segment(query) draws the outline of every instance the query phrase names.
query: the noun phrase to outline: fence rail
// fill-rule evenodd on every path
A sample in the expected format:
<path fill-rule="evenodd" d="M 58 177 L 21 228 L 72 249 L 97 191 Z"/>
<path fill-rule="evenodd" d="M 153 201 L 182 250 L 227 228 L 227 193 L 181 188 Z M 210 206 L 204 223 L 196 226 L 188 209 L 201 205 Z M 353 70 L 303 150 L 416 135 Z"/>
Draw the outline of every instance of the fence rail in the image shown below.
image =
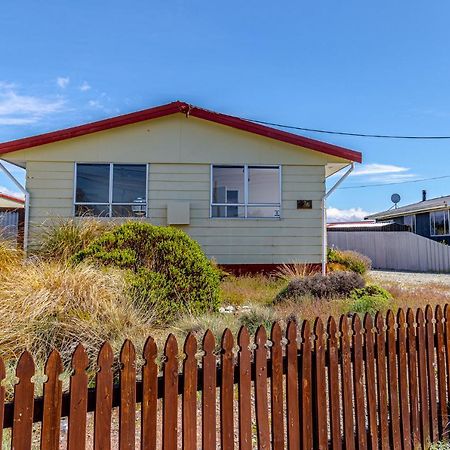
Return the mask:
<path fill-rule="evenodd" d="M 73 355 L 69 393 L 63 393 L 60 376 L 64 369 L 58 351 L 53 351 L 46 362 L 43 398 L 35 398 L 32 378 L 36 370 L 30 353 L 24 351 L 15 370 L 19 381 L 15 386 L 13 402 L 4 404 L 5 388 L 0 387 L 0 417 L 4 428 L 12 427 L 12 449 L 29 450 L 40 432 L 40 449 L 51 450 L 61 448 L 61 417 L 68 417 L 67 449 L 87 449 L 88 411 L 94 415 L 92 447 L 96 449 L 134 449 L 138 441 L 141 449 L 251 449 L 407 449 L 426 448 L 446 434 L 449 410 L 450 374 L 450 307 L 394 313 L 392 314 L 349 318 L 343 315 L 338 322 L 331 317 L 325 325 L 319 318 L 313 324 L 289 322 L 284 332 L 278 322 L 273 325 L 269 339 L 265 327 L 260 327 L 253 338 L 245 327 L 241 329 L 236 341 L 229 329 L 224 332 L 217 352 L 216 340 L 209 330 L 203 337 L 201 351 L 193 333 L 186 338 L 182 352 L 175 337 L 170 335 L 165 344 L 161 366 L 157 363 L 158 351 L 154 340 L 150 336 L 143 350 L 144 365 L 138 370 L 136 350 L 130 341 L 125 341 L 120 354 L 119 382 L 115 385 L 114 356 L 109 344 L 105 343 L 98 354 L 95 386 L 89 389 L 87 371 L 89 360 L 84 348 L 79 344 Z M 118 409 L 118 444 L 111 441 L 116 423 L 112 415 Z M 5 366 L 0 359 L 0 379 L 5 379 Z M 40 428 L 32 427 L 35 422 L 41 422 Z M 140 414 L 140 425 L 135 424 Z"/>

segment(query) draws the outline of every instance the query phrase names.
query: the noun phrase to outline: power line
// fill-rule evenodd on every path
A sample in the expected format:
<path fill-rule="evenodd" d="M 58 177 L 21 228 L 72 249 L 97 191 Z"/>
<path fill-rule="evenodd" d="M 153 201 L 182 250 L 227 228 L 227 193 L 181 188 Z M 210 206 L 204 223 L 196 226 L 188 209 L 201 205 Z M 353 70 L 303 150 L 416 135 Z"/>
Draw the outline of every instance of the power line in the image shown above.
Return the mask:
<path fill-rule="evenodd" d="M 300 131 L 305 131 L 317 133 L 348 136 L 373 138 L 396 139 L 426 140 L 443 140 L 450 139 L 450 136 L 434 136 L 403 135 L 396 135 L 374 134 L 335 131 L 302 127 L 295 126 L 276 123 L 257 120 L 253 119 L 241 118 L 241 119 L 260 124 L 282 128 L 299 130 Z"/>
<path fill-rule="evenodd" d="M 430 181 L 443 179 L 450 178 L 450 175 L 446 175 L 444 176 L 425 178 L 414 180 L 395 182 L 386 183 L 372 184 L 353 186 L 347 186 L 339 188 L 337 189 L 357 189 L 361 188 L 378 187 L 382 186 L 395 185 L 411 183 L 416 183 L 426 181 Z"/>

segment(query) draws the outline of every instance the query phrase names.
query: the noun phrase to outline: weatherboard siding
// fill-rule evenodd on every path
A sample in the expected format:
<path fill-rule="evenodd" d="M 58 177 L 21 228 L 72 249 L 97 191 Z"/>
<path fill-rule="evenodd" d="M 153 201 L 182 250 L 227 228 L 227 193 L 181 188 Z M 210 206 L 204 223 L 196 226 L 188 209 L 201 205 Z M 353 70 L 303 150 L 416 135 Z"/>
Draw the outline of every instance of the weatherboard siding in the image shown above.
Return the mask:
<path fill-rule="evenodd" d="M 73 216 L 74 162 L 149 163 L 148 201 L 149 205 L 149 222 L 160 225 L 167 225 L 167 203 L 174 200 L 190 202 L 190 226 L 180 226 L 201 244 L 207 254 L 223 264 L 274 264 L 294 262 L 319 263 L 321 259 L 322 220 L 321 203 L 325 188 L 326 164 L 345 163 L 342 159 L 198 119 L 178 115 L 114 129 L 8 154 L 8 159 L 13 162 L 26 162 L 27 174 L 27 188 L 30 193 L 30 227 L 31 243 L 39 237 L 39 224 L 56 219 Z M 282 166 L 282 198 L 281 219 L 210 219 L 210 164 L 246 164 L 270 164 Z M 313 200 L 312 210 L 296 210 L 297 199 Z"/>

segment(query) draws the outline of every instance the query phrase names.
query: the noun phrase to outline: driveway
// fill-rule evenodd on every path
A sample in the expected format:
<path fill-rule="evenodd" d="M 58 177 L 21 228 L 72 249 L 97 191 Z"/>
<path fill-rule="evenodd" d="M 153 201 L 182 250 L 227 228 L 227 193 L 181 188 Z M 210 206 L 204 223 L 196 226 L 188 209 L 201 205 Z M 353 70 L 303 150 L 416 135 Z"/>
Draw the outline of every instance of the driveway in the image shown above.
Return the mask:
<path fill-rule="evenodd" d="M 397 283 L 401 286 L 404 285 L 416 285 L 418 286 L 426 284 L 436 284 L 450 287 L 450 274 L 417 273 L 374 270 L 370 272 L 370 277 L 375 281 Z"/>

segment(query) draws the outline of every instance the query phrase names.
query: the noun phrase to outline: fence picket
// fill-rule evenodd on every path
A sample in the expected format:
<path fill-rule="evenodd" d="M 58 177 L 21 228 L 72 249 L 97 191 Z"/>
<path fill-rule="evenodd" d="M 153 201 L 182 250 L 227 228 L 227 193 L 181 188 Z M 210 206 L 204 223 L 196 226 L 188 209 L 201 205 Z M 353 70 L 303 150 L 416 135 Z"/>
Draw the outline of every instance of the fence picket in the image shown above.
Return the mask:
<path fill-rule="evenodd" d="M 396 323 L 394 315 L 390 309 L 386 314 L 387 336 L 387 352 L 388 356 L 387 360 L 388 386 L 389 405 L 390 427 L 390 431 L 392 446 L 393 449 L 402 449 L 401 438 L 400 421 L 399 398 L 399 389 L 397 363 L 396 338 Z"/>
<path fill-rule="evenodd" d="M 250 337 L 247 328 L 243 326 L 240 330 L 238 336 L 239 353 L 238 354 L 238 365 L 239 373 L 238 382 L 239 416 L 239 448 L 242 450 L 252 450 L 251 425 L 252 421 L 251 410 L 251 354 L 249 349 L 250 341 Z"/>
<path fill-rule="evenodd" d="M 352 321 L 353 338 L 352 340 L 353 380 L 355 405 L 356 433 L 357 450 L 363 450 L 367 449 L 367 438 L 365 422 L 364 388 L 363 363 L 364 359 L 363 355 L 362 340 L 362 327 L 360 318 L 358 314 L 354 314 Z"/>
<path fill-rule="evenodd" d="M 313 442 L 312 429 L 312 359 L 311 336 L 309 321 L 303 321 L 301 335 L 302 335 L 301 352 L 302 357 L 301 360 L 301 396 L 302 420 L 301 437 L 302 449 L 312 449 Z"/>
<path fill-rule="evenodd" d="M 88 367 L 89 363 L 88 357 L 83 346 L 79 343 L 72 357 L 72 364 L 73 374 L 70 380 L 70 407 L 68 425 L 68 450 L 84 450 L 86 446 L 87 396 L 88 382 L 88 377 L 86 371 Z"/>
<path fill-rule="evenodd" d="M 286 337 L 288 341 L 286 349 L 287 359 L 286 391 L 287 405 L 287 427 L 288 449 L 291 450 L 300 450 L 299 417 L 299 399 L 298 376 L 298 356 L 297 333 L 297 324 L 292 319 L 288 324 L 286 332 Z"/>
<path fill-rule="evenodd" d="M 413 311 L 409 308 L 407 312 L 407 340 L 408 362 L 409 395 L 410 399 L 412 445 L 415 450 L 420 445 L 421 441 L 421 424 L 419 418 L 419 398 L 418 375 L 417 352 L 417 340 L 415 324 L 415 317 Z"/>
<path fill-rule="evenodd" d="M 135 446 L 136 396 L 136 376 L 135 363 L 136 355 L 134 346 L 130 340 L 126 340 L 122 347 L 120 355 L 120 361 L 122 366 L 120 372 L 120 393 L 121 399 L 119 413 L 119 446 L 120 450 L 134 450 Z"/>
<path fill-rule="evenodd" d="M 43 415 L 41 435 L 41 450 L 58 450 L 60 446 L 59 442 L 60 436 L 61 409 L 62 405 L 62 382 L 59 377 L 63 370 L 61 358 L 58 351 L 53 350 L 50 355 L 46 363 L 45 372 L 47 379 L 44 385 L 44 392 L 43 396 L 44 400 Z"/>
<path fill-rule="evenodd" d="M 378 400 L 378 406 L 380 429 L 381 450 L 388 450 L 390 447 L 389 438 L 388 415 L 388 405 L 387 398 L 388 400 L 386 373 L 386 344 L 383 315 L 377 312 L 375 319 L 377 333 L 376 334 L 376 349 Z"/>
<path fill-rule="evenodd" d="M 216 357 L 214 353 L 215 344 L 215 340 L 211 331 L 208 329 L 203 338 L 203 347 L 204 355 L 202 359 L 203 376 L 202 397 L 202 448 L 205 450 L 212 450 L 216 449 Z"/>
<path fill-rule="evenodd" d="M 340 319 L 340 329 L 341 365 L 341 381 L 343 410 L 344 430 L 344 448 L 351 450 L 355 449 L 355 444 L 353 428 L 353 416 L 352 393 L 352 375 L 351 362 L 350 339 L 350 333 L 348 321 L 348 317 L 344 314 Z"/>
<path fill-rule="evenodd" d="M 398 326 L 397 331 L 398 363 L 399 385 L 400 416 L 401 430 L 401 439 L 404 450 L 411 450 L 411 432 L 410 415 L 408 401 L 408 370 L 406 350 L 407 348 L 406 323 L 405 315 L 403 310 L 399 309 L 397 316 L 397 322 Z"/>
<path fill-rule="evenodd" d="M 179 447 L 177 445 L 178 417 L 178 344 L 174 335 L 170 334 L 166 341 L 164 352 L 165 359 L 163 367 L 164 392 L 163 397 L 163 450 L 175 450 Z"/>
<path fill-rule="evenodd" d="M 271 334 L 271 339 L 272 343 L 271 350 L 271 367 L 272 371 L 271 378 L 271 391 L 272 429 L 272 434 L 273 450 L 284 450 L 284 426 L 283 387 L 283 359 L 282 336 L 282 331 L 278 322 L 275 322 L 272 327 Z"/>
<path fill-rule="evenodd" d="M 5 413 L 4 409 L 5 405 L 5 386 L 3 385 L 3 381 L 6 377 L 6 371 L 4 362 L 2 358 L 0 356 L 0 438 L 0 442 L 3 442 L 3 426 L 1 426 L 1 424 L 4 424 Z"/>
<path fill-rule="evenodd" d="M 183 363 L 183 378 L 184 382 L 182 403 L 183 402 L 182 410 L 183 450 L 195 450 L 197 447 L 197 364 L 196 356 L 197 350 L 197 341 L 193 333 L 189 333 L 184 344 L 184 352 L 186 357 Z"/>
<path fill-rule="evenodd" d="M 33 359 L 31 355 L 28 351 L 24 351 L 19 359 L 16 370 L 16 375 L 19 379 L 19 383 L 14 386 L 14 396 L 15 400 L 14 407 L 14 422 L 12 434 L 12 449 L 17 450 L 30 450 L 32 443 L 33 416 L 34 396 L 34 384 L 31 380 L 35 372 L 35 367 Z"/>
<path fill-rule="evenodd" d="M 439 406 L 438 410 L 439 426 L 439 438 L 442 439 L 448 422 L 446 404 L 447 401 L 446 396 L 446 376 L 445 357 L 444 334 L 443 314 L 440 305 L 437 305 L 435 312 L 436 324 L 436 352 L 437 356 L 438 382 L 438 392 Z"/>
<path fill-rule="evenodd" d="M 444 334 L 445 352 L 445 356 L 447 371 L 447 398 L 450 398 L 450 305 L 446 304 L 444 308 Z M 446 411 L 447 417 L 450 417 L 450 403 L 448 400 L 446 403 Z"/>
<path fill-rule="evenodd" d="M 98 356 L 97 363 L 99 370 L 96 375 L 96 406 L 94 416 L 94 450 L 111 450 L 111 429 L 112 407 L 113 377 L 112 366 L 114 358 L 113 352 L 109 343 L 105 342 L 102 346 Z"/>
<path fill-rule="evenodd" d="M 221 448 L 233 450 L 234 448 L 234 401 L 233 397 L 234 391 L 234 375 L 233 346 L 234 345 L 233 336 L 230 330 L 226 329 L 223 334 L 221 344 L 221 363 L 222 375 L 220 391 Z"/>
<path fill-rule="evenodd" d="M 377 387 L 375 375 L 375 346 L 374 342 L 375 338 L 373 320 L 371 315 L 367 313 L 364 319 L 364 350 L 365 363 L 366 389 L 367 407 L 369 431 L 369 448 L 374 449 L 378 449 L 378 436 L 377 413 L 377 404 L 376 393 Z"/>
<path fill-rule="evenodd" d="M 416 314 L 417 332 L 417 342 L 419 385 L 421 430 L 422 447 L 426 448 L 429 446 L 430 440 L 429 403 L 428 405 L 427 388 L 427 375 L 426 352 L 426 343 L 425 330 L 424 315 L 422 310 L 418 309 Z"/>
<path fill-rule="evenodd" d="M 144 345 L 143 356 L 145 363 L 142 368 L 142 402 L 141 425 L 141 450 L 156 450 L 157 436 L 157 409 L 158 387 L 158 367 L 156 363 L 157 351 L 157 347 L 153 338 L 149 337 Z"/>
<path fill-rule="evenodd" d="M 262 324 L 258 329 L 255 336 L 255 344 L 256 346 L 254 355 L 255 361 L 255 398 L 256 424 L 258 444 L 258 449 L 268 449 L 270 445 L 270 432 L 269 423 L 268 400 L 267 377 L 267 348 L 266 350 L 267 336 L 265 328 Z"/>
<path fill-rule="evenodd" d="M 425 316 L 426 320 L 425 322 L 426 344 L 428 389 L 430 413 L 430 438 L 432 442 L 436 442 L 439 436 L 438 427 L 437 401 L 436 384 L 436 376 L 435 372 L 436 366 L 435 348 L 434 343 L 435 339 L 433 317 L 433 311 L 430 305 L 427 305 L 425 309 Z"/>
<path fill-rule="evenodd" d="M 314 357 L 314 371 L 315 387 L 314 394 L 313 415 L 315 419 L 314 426 L 316 433 L 315 439 L 317 442 L 317 446 L 318 450 L 328 450 L 327 410 L 326 385 L 326 351 L 324 339 L 325 339 L 324 328 L 322 320 L 317 318 L 314 325 L 315 340 L 314 345 L 315 352 Z"/>

